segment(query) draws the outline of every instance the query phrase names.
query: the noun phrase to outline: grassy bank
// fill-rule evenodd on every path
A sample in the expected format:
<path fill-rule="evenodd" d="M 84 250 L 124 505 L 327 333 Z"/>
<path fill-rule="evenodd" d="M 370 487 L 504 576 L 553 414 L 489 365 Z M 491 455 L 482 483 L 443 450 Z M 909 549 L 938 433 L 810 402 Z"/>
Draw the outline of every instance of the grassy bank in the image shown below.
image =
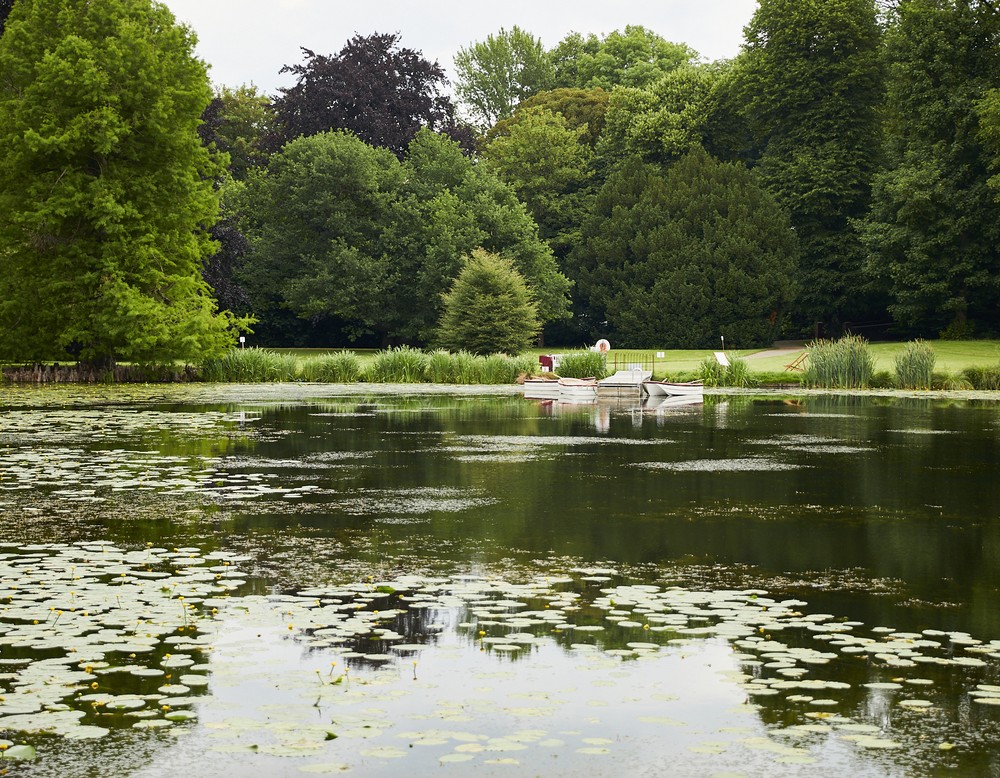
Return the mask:
<path fill-rule="evenodd" d="M 407 347 L 380 351 L 361 349 L 237 349 L 220 359 L 208 361 L 198 369 L 187 366 L 119 366 L 113 374 L 84 376 L 76 366 L 47 364 L 24 367 L 0 364 L 6 383 L 109 383 L 195 381 L 246 383 L 285 381 L 340 383 L 358 382 L 393 383 L 497 384 L 512 383 L 521 375 L 539 372 L 538 356 L 555 353 L 565 355 L 587 353 L 581 348 L 550 347 L 532 350 L 519 357 L 477 357 L 470 354 L 428 353 Z M 934 358 L 934 388 L 1000 389 L 1000 340 L 929 342 Z M 612 349 L 607 356 L 607 373 L 640 365 L 659 379 L 686 380 L 706 378 L 705 361 L 714 363 L 714 349 L 660 349 L 636 350 Z M 807 350 L 803 348 L 727 350 L 727 355 L 747 372 L 750 386 L 798 385 L 803 379 L 803 371 L 785 369 Z M 907 350 L 907 342 L 870 344 L 868 348 L 873 361 L 875 388 L 892 387 L 897 363 Z"/>

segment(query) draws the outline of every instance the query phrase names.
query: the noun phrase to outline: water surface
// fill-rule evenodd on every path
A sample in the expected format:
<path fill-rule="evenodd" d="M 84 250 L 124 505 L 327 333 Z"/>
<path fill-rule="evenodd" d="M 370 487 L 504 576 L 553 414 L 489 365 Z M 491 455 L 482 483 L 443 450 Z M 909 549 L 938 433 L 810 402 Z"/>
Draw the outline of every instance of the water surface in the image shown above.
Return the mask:
<path fill-rule="evenodd" d="M 115 391 L 7 390 L 0 398 L 0 506 L 4 514 L 0 572 L 0 746 L 32 745 L 38 759 L 8 763 L 24 775 L 229 773 L 281 775 L 345 772 L 367 775 L 428 774 L 657 775 L 669 763 L 674 775 L 1000 775 L 1000 648 L 998 490 L 1000 407 L 992 402 L 776 395 L 713 397 L 698 406 L 564 405 L 509 394 L 406 389 L 353 391 L 323 387 L 154 388 Z"/>

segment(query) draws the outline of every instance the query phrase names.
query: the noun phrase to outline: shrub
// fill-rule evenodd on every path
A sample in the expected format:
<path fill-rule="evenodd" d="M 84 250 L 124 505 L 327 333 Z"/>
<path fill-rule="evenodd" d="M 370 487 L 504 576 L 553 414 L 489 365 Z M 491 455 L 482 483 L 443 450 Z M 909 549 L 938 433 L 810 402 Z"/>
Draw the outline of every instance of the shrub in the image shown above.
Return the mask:
<path fill-rule="evenodd" d="M 869 383 L 869 388 L 880 389 L 887 389 L 896 387 L 896 380 L 893 374 L 886 370 L 882 370 L 874 373 Z"/>
<path fill-rule="evenodd" d="M 895 357 L 895 366 L 896 384 L 899 388 L 912 389 L 931 389 L 933 372 L 936 359 L 931 346 L 922 340 L 916 340 L 906 344 L 903 351 Z"/>
<path fill-rule="evenodd" d="M 599 379 L 606 377 L 608 373 L 605 355 L 590 351 L 569 353 L 561 358 L 557 372 L 561 377 L 584 378 L 593 377 Z"/>
<path fill-rule="evenodd" d="M 1000 366 L 994 367 L 970 367 L 965 369 L 962 373 L 962 377 L 967 380 L 971 387 L 978 390 L 1000 390 Z"/>
<path fill-rule="evenodd" d="M 970 390 L 975 388 L 969 380 L 961 374 L 955 376 L 946 372 L 933 372 L 930 388 L 934 389 L 953 390 Z"/>
<path fill-rule="evenodd" d="M 201 378 L 207 382 L 250 383 L 284 382 L 297 380 L 298 364 L 295 357 L 258 348 L 232 349 L 221 356 L 207 359 L 201 363 Z"/>
<path fill-rule="evenodd" d="M 302 367 L 302 376 L 305 381 L 327 383 L 352 383 L 359 380 L 363 372 L 361 364 L 356 354 L 345 351 L 314 357 L 304 361 Z"/>
<path fill-rule="evenodd" d="M 405 346 L 395 348 L 391 348 L 375 354 L 365 376 L 368 381 L 379 383 L 419 383 L 425 381 L 429 359 L 428 355 L 418 350 Z"/>
<path fill-rule="evenodd" d="M 874 372 L 874 359 L 868 346 L 867 340 L 859 336 L 847 335 L 836 341 L 818 340 L 808 344 L 807 366 L 803 376 L 803 383 L 808 386 L 826 388 L 865 388 L 869 386 Z"/>
<path fill-rule="evenodd" d="M 526 283 L 509 259 L 478 249 L 469 257 L 450 290 L 443 295 L 444 309 L 436 338 L 442 347 L 455 351 L 465 350 L 481 355 L 496 353 L 520 354 L 531 346 L 540 329 L 537 307 Z"/>

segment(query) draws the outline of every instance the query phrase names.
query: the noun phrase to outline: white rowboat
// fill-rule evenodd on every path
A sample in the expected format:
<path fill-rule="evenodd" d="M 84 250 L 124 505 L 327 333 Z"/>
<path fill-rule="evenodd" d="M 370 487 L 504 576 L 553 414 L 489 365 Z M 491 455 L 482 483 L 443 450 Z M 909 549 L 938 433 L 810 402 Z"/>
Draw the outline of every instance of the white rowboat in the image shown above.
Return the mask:
<path fill-rule="evenodd" d="M 558 379 L 534 378 L 529 378 L 524 380 L 524 397 L 530 399 L 558 399 L 560 390 Z"/>
<path fill-rule="evenodd" d="M 680 383 L 650 380 L 642 384 L 647 394 L 651 397 L 675 396 L 694 397 L 703 397 L 704 385 L 702 381 L 696 381 L 684 383 Z"/>
<path fill-rule="evenodd" d="M 559 390 L 559 401 L 566 401 L 593 400 L 597 398 L 597 382 L 595 378 L 575 379 L 577 378 L 561 378 L 558 380 Z"/>

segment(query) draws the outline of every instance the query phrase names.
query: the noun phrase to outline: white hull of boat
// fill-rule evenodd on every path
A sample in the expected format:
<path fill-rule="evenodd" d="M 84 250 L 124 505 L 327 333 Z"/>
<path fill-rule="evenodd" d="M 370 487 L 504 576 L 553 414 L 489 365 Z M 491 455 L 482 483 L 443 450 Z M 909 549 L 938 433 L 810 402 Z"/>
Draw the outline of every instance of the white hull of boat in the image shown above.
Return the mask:
<path fill-rule="evenodd" d="M 704 391 L 704 386 L 701 381 L 685 383 L 679 383 L 656 381 L 647 381 L 642 385 L 646 392 L 651 398 L 671 396 L 693 397 L 702 398 Z"/>
<path fill-rule="evenodd" d="M 597 395 L 597 383 L 595 379 L 584 379 L 562 378 L 558 380 L 559 390 L 558 397 L 560 401 L 587 401 L 596 399 Z"/>
<path fill-rule="evenodd" d="M 524 397 L 530 399 L 558 399 L 560 392 L 560 388 L 558 380 L 541 379 L 526 379 L 524 383 Z"/>

